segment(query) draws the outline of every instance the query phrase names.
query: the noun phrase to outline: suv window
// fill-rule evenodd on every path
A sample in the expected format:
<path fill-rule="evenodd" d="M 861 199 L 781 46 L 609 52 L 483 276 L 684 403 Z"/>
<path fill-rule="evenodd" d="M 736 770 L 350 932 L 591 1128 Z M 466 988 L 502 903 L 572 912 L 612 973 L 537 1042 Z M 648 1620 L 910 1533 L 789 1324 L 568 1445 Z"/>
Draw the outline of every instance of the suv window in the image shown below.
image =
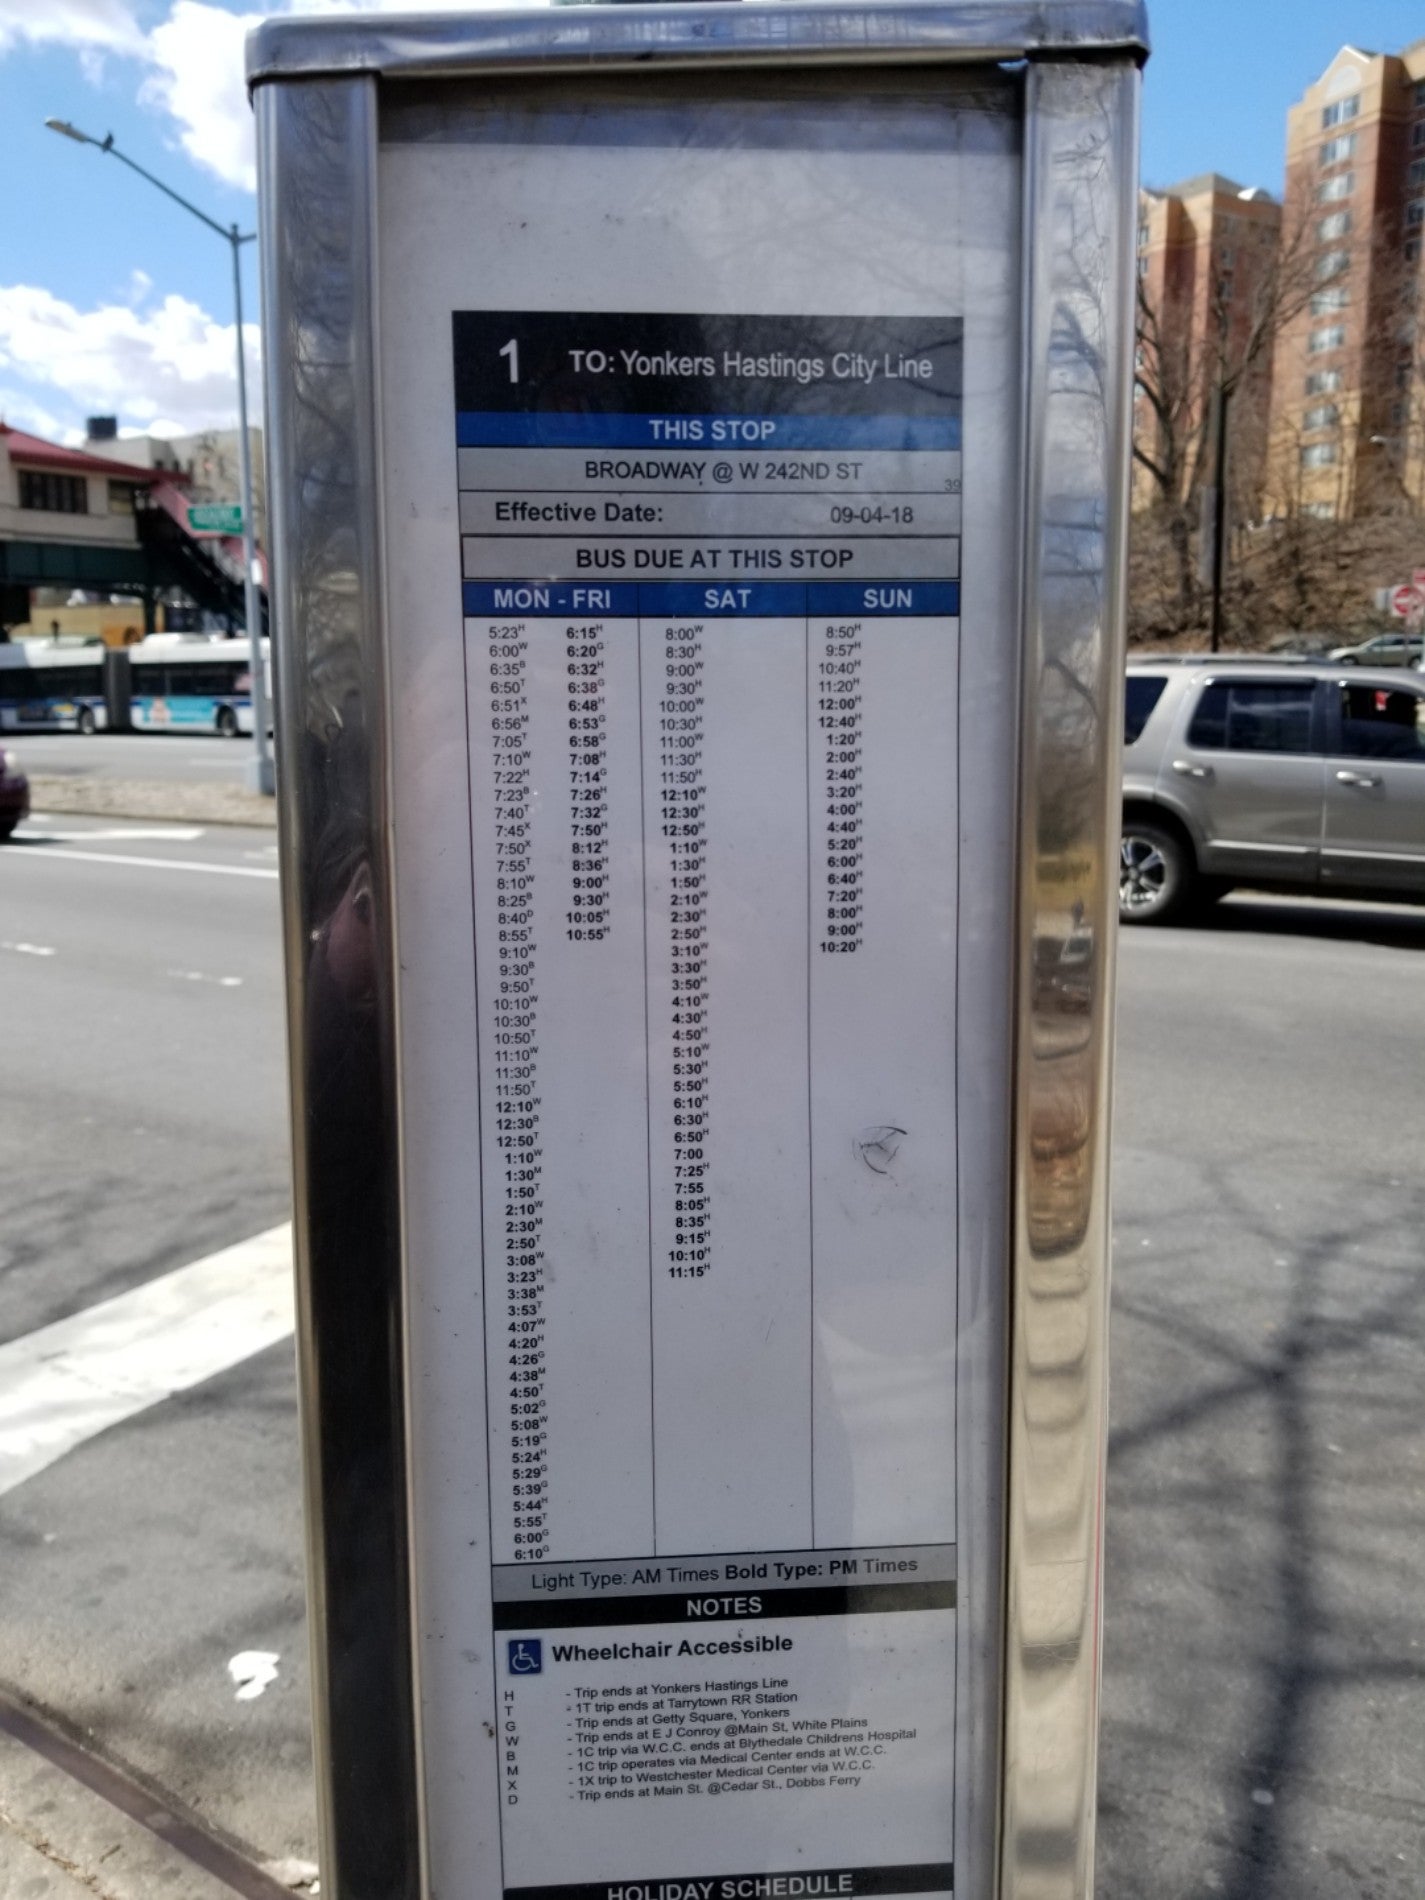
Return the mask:
<path fill-rule="evenodd" d="M 1234 680 L 1211 682 L 1205 687 L 1187 735 L 1189 745 L 1200 748 L 1277 753 L 1305 753 L 1311 751 L 1311 714 L 1315 688 L 1310 681 L 1273 683 Z"/>
<path fill-rule="evenodd" d="M 1166 676 L 1131 676 L 1127 679 L 1124 710 L 1125 724 L 1124 742 L 1127 747 L 1133 745 L 1141 735 L 1166 686 Z"/>
<path fill-rule="evenodd" d="M 1407 691 L 1343 685 L 1340 689 L 1341 733 L 1341 753 L 1347 756 L 1382 759 L 1406 759 L 1425 760 L 1425 698 Z"/>

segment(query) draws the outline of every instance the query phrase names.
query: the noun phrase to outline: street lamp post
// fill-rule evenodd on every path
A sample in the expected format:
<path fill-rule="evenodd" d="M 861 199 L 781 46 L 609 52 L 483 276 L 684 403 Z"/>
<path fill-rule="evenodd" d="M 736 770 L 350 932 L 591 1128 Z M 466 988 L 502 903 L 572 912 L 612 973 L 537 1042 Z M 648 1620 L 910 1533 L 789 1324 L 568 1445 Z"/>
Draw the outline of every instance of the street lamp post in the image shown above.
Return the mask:
<path fill-rule="evenodd" d="M 51 117 L 44 122 L 48 128 L 76 142 L 89 145 L 116 158 L 223 238 L 231 248 L 237 345 L 237 382 L 239 414 L 241 503 L 243 530 L 245 614 L 249 639 L 252 704 L 254 725 L 254 752 L 246 771 L 250 788 L 266 796 L 275 791 L 273 760 L 268 744 L 266 683 L 261 650 L 261 607 L 257 571 L 250 435 L 248 419 L 240 262 L 240 246 L 254 239 L 255 233 L 241 233 L 236 223 L 226 228 L 116 148 L 112 133 L 100 141 L 82 132 L 68 122 Z"/>

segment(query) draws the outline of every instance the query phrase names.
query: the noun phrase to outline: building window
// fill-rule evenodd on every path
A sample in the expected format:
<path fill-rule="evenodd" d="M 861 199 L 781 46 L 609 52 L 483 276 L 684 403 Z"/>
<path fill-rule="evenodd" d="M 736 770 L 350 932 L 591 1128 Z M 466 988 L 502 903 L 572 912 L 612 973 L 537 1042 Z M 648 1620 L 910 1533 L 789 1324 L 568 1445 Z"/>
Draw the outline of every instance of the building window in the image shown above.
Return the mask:
<path fill-rule="evenodd" d="M 1339 422 L 1339 409 L 1333 402 L 1318 405 L 1306 411 L 1303 420 L 1304 430 L 1311 431 L 1337 427 Z"/>
<path fill-rule="evenodd" d="M 1413 161 L 1408 168 L 1407 179 L 1408 187 L 1412 189 L 1425 185 L 1425 157 Z"/>
<path fill-rule="evenodd" d="M 1322 128 L 1329 129 L 1340 124 L 1348 123 L 1359 116 L 1362 95 L 1356 94 L 1328 105 L 1322 110 Z"/>
<path fill-rule="evenodd" d="M 24 469 L 19 469 L 19 504 L 22 509 L 77 514 L 88 513 L 87 481 L 83 478 Z"/>
<path fill-rule="evenodd" d="M 1421 241 L 1417 236 L 1406 240 L 1404 248 L 1404 254 L 1407 261 L 1413 263 L 1419 259 L 1421 252 Z"/>
<path fill-rule="evenodd" d="M 1137 242 L 1137 247 L 1140 252 L 1144 251 L 1148 248 L 1150 240 L 1150 228 L 1147 222 L 1143 222 L 1138 225 Z"/>
<path fill-rule="evenodd" d="M 1405 214 L 1405 222 L 1408 229 L 1417 229 L 1425 224 L 1425 198 L 1417 198 L 1407 202 Z"/>
<path fill-rule="evenodd" d="M 1342 323 L 1319 327 L 1312 331 L 1309 337 L 1309 353 L 1320 353 L 1342 347 L 1345 341 L 1345 327 Z"/>
<path fill-rule="evenodd" d="M 1352 213 L 1348 210 L 1334 213 L 1321 220 L 1318 226 L 1318 239 L 1324 244 L 1347 236 L 1351 229 Z"/>
<path fill-rule="evenodd" d="M 1346 172 L 1324 181 L 1319 187 L 1316 194 L 1318 202 L 1325 203 L 1337 201 L 1352 194 L 1354 189 L 1354 172 Z"/>
<path fill-rule="evenodd" d="M 1356 145 L 1356 134 L 1350 133 L 1325 141 L 1320 150 L 1320 163 L 1323 167 L 1346 161 L 1354 156 Z"/>
<path fill-rule="evenodd" d="M 1398 428 L 1404 424 L 1407 418 L 1407 403 L 1398 400 L 1392 403 L 1390 411 L 1391 425 Z"/>
<path fill-rule="evenodd" d="M 1313 316 L 1327 315 L 1334 311 L 1346 308 L 1349 302 L 1349 288 L 1344 285 L 1337 285 L 1316 293 L 1311 297 L 1310 309 Z"/>
<path fill-rule="evenodd" d="M 132 484 L 119 481 L 109 481 L 108 486 L 108 506 L 110 514 L 125 515 L 133 515 L 135 511 L 135 490 Z"/>
<path fill-rule="evenodd" d="M 1138 274 L 1140 278 L 1144 278 L 1148 275 L 1149 263 L 1147 256 L 1140 256 L 1138 260 Z"/>
<path fill-rule="evenodd" d="M 1340 369 L 1333 368 L 1314 371 L 1306 377 L 1305 392 L 1308 397 L 1334 393 L 1342 388 L 1343 377 Z"/>
<path fill-rule="evenodd" d="M 1411 140 L 1412 148 L 1417 149 L 1425 146 L 1425 121 L 1420 121 L 1413 126 Z"/>
<path fill-rule="evenodd" d="M 1425 81 L 1416 82 L 1414 90 L 1414 104 L 1417 110 L 1425 109 Z"/>
<path fill-rule="evenodd" d="M 1300 456 L 1301 466 L 1305 469 L 1334 465 L 1338 459 L 1337 443 L 1329 441 L 1307 445 L 1301 449 Z"/>
<path fill-rule="evenodd" d="M 1318 281 L 1335 278 L 1341 274 L 1349 267 L 1350 259 L 1349 253 L 1343 250 L 1333 250 L 1324 253 L 1318 258 L 1315 267 L 1315 275 Z"/>
<path fill-rule="evenodd" d="M 1333 501 L 1313 501 L 1303 505 L 1302 512 L 1306 517 L 1322 520 L 1333 520 L 1336 515 L 1336 507 Z"/>

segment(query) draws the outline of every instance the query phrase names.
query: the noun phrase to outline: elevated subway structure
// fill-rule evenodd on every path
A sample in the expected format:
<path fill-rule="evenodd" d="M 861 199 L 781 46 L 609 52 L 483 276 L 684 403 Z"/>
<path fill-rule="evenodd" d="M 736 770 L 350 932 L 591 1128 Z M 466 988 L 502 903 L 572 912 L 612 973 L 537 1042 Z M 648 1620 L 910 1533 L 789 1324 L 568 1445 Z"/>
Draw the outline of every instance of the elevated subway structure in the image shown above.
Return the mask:
<path fill-rule="evenodd" d="M 245 623 L 240 542 L 193 536 L 186 522 L 187 493 L 169 475 L 63 447 L 0 425 L 0 630 L 29 621 L 31 589 L 64 588 L 99 594 L 132 594 L 142 602 L 142 633 L 156 630 L 158 602 L 175 593 L 235 629 Z M 266 590 L 261 591 L 263 634 L 267 632 Z"/>

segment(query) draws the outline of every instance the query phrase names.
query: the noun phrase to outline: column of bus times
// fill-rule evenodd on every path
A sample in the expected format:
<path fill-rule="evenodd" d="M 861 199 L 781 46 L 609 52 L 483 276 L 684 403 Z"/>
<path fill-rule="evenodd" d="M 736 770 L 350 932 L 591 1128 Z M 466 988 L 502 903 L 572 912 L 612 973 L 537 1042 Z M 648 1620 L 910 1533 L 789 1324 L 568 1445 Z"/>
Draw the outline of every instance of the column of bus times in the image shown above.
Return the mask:
<path fill-rule="evenodd" d="M 653 1453 L 650 1393 L 647 1034 L 638 622 L 633 585 L 467 580 L 464 584 L 481 1129 L 478 1180 L 483 1231 L 492 1561 L 500 1565 L 614 1557 L 653 1549 Z"/>

